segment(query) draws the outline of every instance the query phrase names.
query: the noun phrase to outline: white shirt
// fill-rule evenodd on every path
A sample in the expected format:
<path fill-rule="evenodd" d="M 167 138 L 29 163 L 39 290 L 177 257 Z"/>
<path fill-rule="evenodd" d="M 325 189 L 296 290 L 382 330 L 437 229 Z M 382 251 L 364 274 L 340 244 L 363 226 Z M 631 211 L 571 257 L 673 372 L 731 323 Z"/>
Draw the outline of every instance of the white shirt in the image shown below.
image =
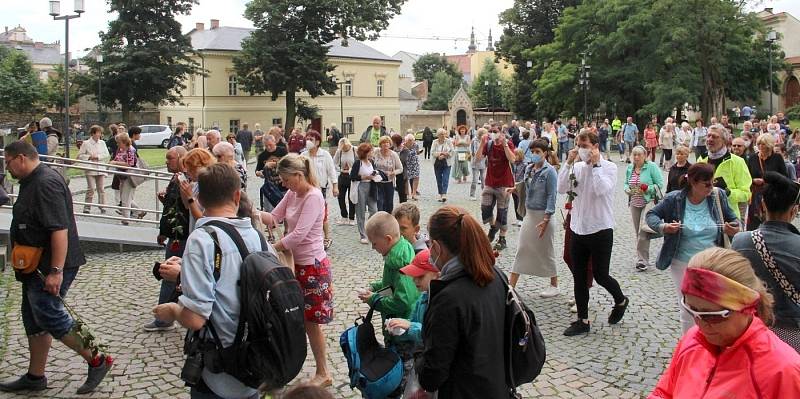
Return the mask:
<path fill-rule="evenodd" d="M 78 155 L 78 159 L 87 161 L 92 157 L 96 157 L 99 159 L 93 162 L 106 163 L 110 160 L 110 155 L 105 142 L 102 140 L 95 141 L 92 137 L 90 139 L 83 141 Z M 105 173 L 91 171 L 87 171 L 84 173 L 88 176 L 97 176 L 95 175 L 105 176 Z M 101 170 L 106 170 L 106 168 L 101 166 L 85 165 L 81 166 L 92 167 Z"/>
<path fill-rule="evenodd" d="M 315 156 L 313 156 L 306 150 L 301 153 L 310 158 L 314 163 L 317 180 L 320 188 L 325 189 L 329 188 L 329 184 L 334 184 L 338 182 L 338 178 L 332 157 L 328 151 L 318 148 Z"/>
<path fill-rule="evenodd" d="M 567 164 L 562 167 L 559 172 L 557 189 L 558 193 L 565 194 L 572 187 L 569 178 L 571 172 L 575 174 L 578 184 L 573 190 L 577 195 L 572 206 L 570 227 L 575 234 L 588 235 L 614 227 L 614 219 L 613 204 L 617 175 L 617 165 L 601 158 L 599 167 L 594 167 L 583 162 L 576 162 L 572 168 Z"/>

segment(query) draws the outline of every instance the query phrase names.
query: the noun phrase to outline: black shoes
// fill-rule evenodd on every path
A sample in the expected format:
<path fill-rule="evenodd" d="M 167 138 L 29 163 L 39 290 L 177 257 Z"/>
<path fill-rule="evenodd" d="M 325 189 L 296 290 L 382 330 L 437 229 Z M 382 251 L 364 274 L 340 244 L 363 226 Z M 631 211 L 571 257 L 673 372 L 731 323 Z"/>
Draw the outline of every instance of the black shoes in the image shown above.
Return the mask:
<path fill-rule="evenodd" d="M 563 333 L 564 336 L 574 336 L 584 334 L 588 334 L 590 330 L 590 325 L 588 322 L 586 323 L 579 319 L 572 323 L 570 325 Z"/>
<path fill-rule="evenodd" d="M 626 296 L 623 302 L 614 306 L 608 319 L 608 323 L 612 325 L 617 324 L 622 319 L 629 304 L 629 300 Z"/>
<path fill-rule="evenodd" d="M 506 240 L 504 236 L 500 236 L 498 239 L 497 243 L 495 244 L 494 249 L 498 251 L 504 250 L 507 246 Z"/>
<path fill-rule="evenodd" d="M 77 394 L 85 394 L 93 391 L 103 380 L 113 365 L 113 359 L 104 355 L 100 355 L 100 365 L 96 367 L 89 366 L 88 375 L 86 380 L 82 386 L 77 389 Z"/>
<path fill-rule="evenodd" d="M 499 230 L 495 226 L 491 225 L 488 234 L 488 236 L 490 243 L 494 241 L 496 235 Z"/>
<path fill-rule="evenodd" d="M 643 263 L 637 263 L 636 267 L 635 267 L 637 271 L 646 271 L 648 268 L 648 266 Z"/>
<path fill-rule="evenodd" d="M 39 379 L 31 379 L 28 374 L 24 374 L 15 381 L 0 383 L 0 391 L 5 392 L 35 391 L 41 391 L 47 389 L 47 378 L 43 377 Z"/>

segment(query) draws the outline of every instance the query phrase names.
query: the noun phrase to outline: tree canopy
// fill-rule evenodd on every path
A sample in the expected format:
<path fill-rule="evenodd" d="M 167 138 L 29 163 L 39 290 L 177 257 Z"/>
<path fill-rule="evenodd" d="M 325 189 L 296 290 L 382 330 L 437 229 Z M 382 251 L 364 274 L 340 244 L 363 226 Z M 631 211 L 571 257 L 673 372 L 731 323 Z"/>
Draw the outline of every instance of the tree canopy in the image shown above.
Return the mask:
<path fill-rule="evenodd" d="M 429 92 L 428 99 L 422 104 L 422 109 L 429 110 L 447 110 L 449 102 L 461 85 L 461 80 L 452 76 L 444 71 L 439 71 L 434 74 L 432 81 L 433 89 Z"/>
<path fill-rule="evenodd" d="M 118 17 L 109 23 L 107 32 L 100 32 L 101 43 L 99 48 L 104 59 L 102 66 L 102 105 L 110 108 L 119 105 L 123 114 L 123 119 L 127 120 L 130 112 L 141 110 L 144 104 L 178 103 L 182 98 L 181 92 L 185 87 L 184 81 L 189 75 L 203 73 L 193 58 L 195 54 L 189 37 L 182 34 L 180 24 L 175 18 L 179 15 L 187 15 L 198 0 L 107 0 L 111 13 L 117 13 Z M 88 94 L 95 94 L 97 85 L 97 76 L 93 74 L 89 81 L 83 82 Z M 97 61 L 88 56 L 84 61 L 94 74 L 97 70 Z"/>
<path fill-rule="evenodd" d="M 456 65 L 448 61 L 445 56 L 435 53 L 430 53 L 422 55 L 412 66 L 414 77 L 418 82 L 427 81 L 430 93 L 434 88 L 434 77 L 436 73 L 441 71 L 454 78 L 459 81 L 463 79 L 463 75 Z"/>
<path fill-rule="evenodd" d="M 381 30 L 385 29 L 392 18 L 399 13 L 404 0 L 350 0 L 328 1 L 292 0 L 252 0 L 247 5 L 244 16 L 252 21 L 256 30 L 242 42 L 242 51 L 234 57 L 234 67 L 240 83 L 251 94 L 269 93 L 273 102 L 285 93 L 286 109 L 286 132 L 290 131 L 295 122 L 298 104 L 297 93 L 304 92 L 313 98 L 326 94 L 335 94 L 337 86 L 331 75 L 335 68 L 327 59 L 331 42 L 338 39 L 345 43 L 349 37 L 358 40 L 374 39 Z"/>
<path fill-rule="evenodd" d="M 503 78 L 500 74 L 496 63 L 491 59 L 486 59 L 480 74 L 476 76 L 470 87 L 470 97 L 475 108 L 490 108 L 488 107 L 508 109 L 506 92 L 510 90 L 512 86 L 509 81 Z M 497 82 L 502 82 L 499 86 Z"/>
<path fill-rule="evenodd" d="M 41 98 L 41 84 L 33 68 L 31 63 L 23 52 L 10 49 L 0 45 L 0 112 L 20 113 L 24 114 L 33 113 L 36 109 Z"/>
<path fill-rule="evenodd" d="M 61 64 L 55 66 L 55 75 L 49 75 L 47 81 L 43 87 L 42 98 L 43 104 L 49 107 L 53 107 L 57 109 L 59 113 L 63 112 L 64 106 L 64 66 Z M 82 92 L 79 82 L 86 80 L 80 74 L 70 71 L 70 94 L 69 103 L 72 105 L 77 104 Z"/>

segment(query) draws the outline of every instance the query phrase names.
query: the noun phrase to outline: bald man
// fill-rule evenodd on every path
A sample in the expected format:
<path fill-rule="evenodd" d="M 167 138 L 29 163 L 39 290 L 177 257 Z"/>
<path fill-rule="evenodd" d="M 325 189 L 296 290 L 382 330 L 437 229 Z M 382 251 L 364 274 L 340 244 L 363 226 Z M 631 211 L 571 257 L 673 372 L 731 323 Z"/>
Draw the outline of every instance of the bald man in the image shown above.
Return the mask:
<path fill-rule="evenodd" d="M 381 136 L 388 136 L 386 129 L 380 116 L 374 116 L 372 120 L 372 125 L 365 130 L 360 139 L 360 143 L 369 143 L 376 147 L 378 146 L 378 142 Z"/>

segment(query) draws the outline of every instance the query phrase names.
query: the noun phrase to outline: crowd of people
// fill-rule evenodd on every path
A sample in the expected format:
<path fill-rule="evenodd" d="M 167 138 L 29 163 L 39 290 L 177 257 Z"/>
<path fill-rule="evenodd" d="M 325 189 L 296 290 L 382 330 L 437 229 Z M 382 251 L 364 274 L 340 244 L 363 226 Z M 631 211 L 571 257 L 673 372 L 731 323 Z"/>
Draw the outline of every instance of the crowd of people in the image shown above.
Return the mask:
<path fill-rule="evenodd" d="M 412 130 L 403 136 L 387 129 L 377 115 L 355 144 L 333 126 L 325 132 L 295 128 L 287 134 L 280 126 L 227 136 L 224 142 L 218 130 L 189 132 L 179 123 L 166 155 L 167 170 L 174 176 L 158 197 L 164 206 L 157 240 L 166 246 L 165 258 L 153 270 L 161 281 L 160 297 L 145 331 L 165 331 L 181 325 L 193 331 L 209 329 L 229 346 L 234 339 L 240 310 L 237 283 L 242 259 L 232 239 L 215 239 L 208 229 L 226 237 L 216 223 L 226 223 L 235 228 L 250 251 L 259 251 L 262 233 L 268 237 L 267 249 L 292 270 L 303 294 L 304 327 L 315 363 L 315 374 L 296 390 L 331 387 L 327 342 L 322 326 L 335 320 L 333 265 L 327 251 L 334 244 L 329 225 L 328 192 L 339 206 L 338 225 L 356 225 L 359 239 L 383 257 L 379 279 L 358 289 L 358 299 L 381 313 L 384 343 L 402 358 L 404 378 L 390 397 L 412 397 L 404 387 L 412 384 L 444 398 L 497 398 L 509 395 L 504 356 L 506 289 L 495 260 L 506 248 L 509 228 L 519 226 L 519 238 L 508 285 L 515 288 L 524 274 L 550 279 L 540 297 L 560 296 L 557 252 L 573 274 L 571 309 L 578 316 L 562 333 L 568 337 L 590 334 L 589 289 L 595 281 L 612 296 L 607 324 L 619 324 L 633 302 L 610 272 L 615 240 L 615 197 L 626 196 L 637 256 L 631 266 L 642 273 L 651 266 L 650 241 L 664 239 L 654 266 L 669 271 L 674 284 L 676 319 L 683 333 L 671 362 L 650 396 L 656 398 L 693 397 L 709 391 L 723 395 L 734 385 L 748 397 L 792 397 L 800 394 L 800 233 L 792 223 L 800 209 L 800 183 L 788 171 L 797 167 L 800 154 L 800 128 L 793 133 L 781 113 L 767 121 L 745 120 L 741 134 L 724 117 L 691 124 L 668 117 L 661 126 L 655 117 L 640 130 L 633 117 L 601 121 L 499 122 L 422 131 L 421 146 Z M 44 367 L 51 337 L 59 339 L 88 361 L 89 377 L 78 393 L 90 392 L 103 380 L 114 359 L 97 346 L 76 344 L 76 323 L 60 302 L 84 260 L 77 239 L 71 196 L 63 177 L 39 162 L 41 134 L 5 147 L 6 168 L 21 182 L 20 195 L 31 199 L 14 205 L 11 240 L 29 270 L 16 269 L 16 276 L 23 284 L 22 312 L 31 356 L 28 372 L 15 381 L 0 384 L 0 391 L 45 389 Z M 93 126 L 77 157 L 123 169 L 138 166 L 135 139 L 140 130 L 117 125 L 111 141 L 103 143 L 101 126 Z M 198 398 L 255 398 L 260 393 L 225 371 L 213 370 L 206 365 L 190 396 Z M 436 180 L 438 207 L 427 219 L 427 234 L 421 231 L 419 176 L 432 171 Z M 447 202 L 450 181 L 470 185 L 469 200 L 480 201 L 480 217 Z M 263 179 L 257 203 L 247 198 L 247 163 L 255 147 L 256 177 Z M 128 217 L 136 187 L 128 178 L 118 182 L 120 210 Z M 564 248 L 556 248 L 555 234 L 562 230 L 554 219 L 560 194 L 565 198 Z M 95 170 L 85 176 L 103 204 L 103 170 Z M 31 247 L 40 249 L 40 259 L 22 255 Z M 218 247 L 223 259 L 214 259 Z"/>

